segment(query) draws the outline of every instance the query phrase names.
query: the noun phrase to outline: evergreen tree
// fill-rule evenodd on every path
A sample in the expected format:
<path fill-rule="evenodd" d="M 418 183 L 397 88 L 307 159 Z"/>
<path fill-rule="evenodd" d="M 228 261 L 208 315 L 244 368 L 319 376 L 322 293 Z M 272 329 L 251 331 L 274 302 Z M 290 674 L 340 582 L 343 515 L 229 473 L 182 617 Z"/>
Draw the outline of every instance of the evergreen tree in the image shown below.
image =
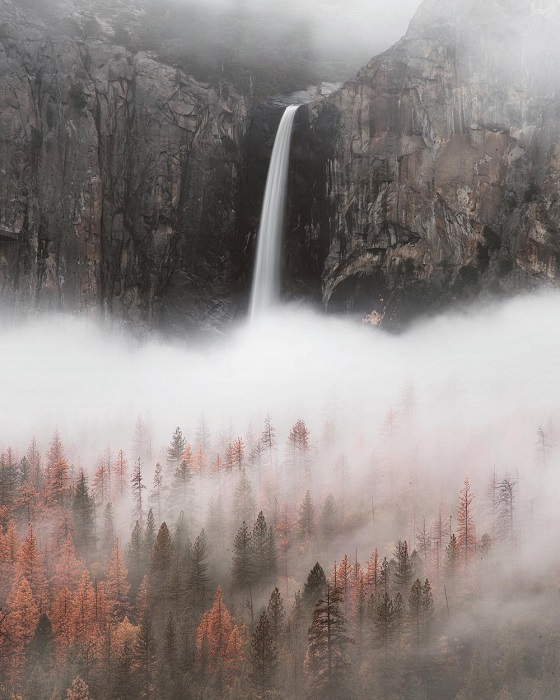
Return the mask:
<path fill-rule="evenodd" d="M 142 464 L 140 458 L 134 464 L 131 480 L 131 489 L 134 505 L 134 518 L 140 521 L 141 526 L 143 523 L 143 502 L 142 491 L 146 488 L 143 482 L 142 469 Z"/>
<path fill-rule="evenodd" d="M 46 491 L 47 505 L 61 507 L 65 505 L 70 491 L 70 485 L 69 474 L 70 468 L 64 452 L 60 435 L 56 429 L 52 440 L 47 459 L 46 482 Z"/>
<path fill-rule="evenodd" d="M 94 523 L 95 513 L 95 507 L 93 499 L 90 494 L 86 476 L 81 470 L 75 489 L 72 508 L 73 516 L 73 522 L 75 530 L 74 543 L 81 557 L 87 561 L 91 558 L 94 553 L 93 549 L 95 542 L 95 527 Z"/>
<path fill-rule="evenodd" d="M 193 458 L 193 454 L 190 445 L 187 444 L 184 450 L 180 461 L 175 468 L 173 479 L 171 486 L 171 498 L 174 509 L 187 510 L 189 513 L 192 509 L 192 491 L 191 484 L 192 480 Z"/>
<path fill-rule="evenodd" d="M 254 580 L 254 561 L 251 537 L 245 521 L 244 520 L 235 537 L 234 544 L 232 570 L 232 582 L 235 589 L 242 590 L 249 589 Z"/>
<path fill-rule="evenodd" d="M 254 524 L 251 541 L 252 549 L 252 566 L 254 574 L 254 581 L 263 585 L 272 578 L 274 572 L 270 571 L 269 532 L 263 512 L 261 510 Z"/>
<path fill-rule="evenodd" d="M 285 615 L 283 600 L 279 590 L 276 586 L 269 599 L 267 610 L 267 616 L 270 623 L 270 630 L 277 649 L 283 636 Z"/>
<path fill-rule="evenodd" d="M 298 536 L 301 541 L 308 542 L 313 538 L 316 529 L 314 508 L 310 493 L 311 492 L 307 491 L 299 509 L 297 524 L 298 532 Z"/>
<path fill-rule="evenodd" d="M 150 508 L 146 520 L 146 524 L 143 537 L 144 554 L 146 561 L 150 562 L 154 545 L 156 541 L 156 527 L 152 509 Z"/>
<path fill-rule="evenodd" d="M 404 591 L 408 590 L 411 584 L 414 575 L 412 563 L 408 551 L 408 546 L 406 541 L 398 540 L 394 553 L 396 561 L 396 566 L 394 576 L 396 587 Z"/>
<path fill-rule="evenodd" d="M 460 554 L 456 536 L 453 534 L 447 547 L 445 553 L 444 566 L 443 566 L 446 577 L 450 579 L 454 577 L 458 571 L 459 568 Z"/>
<path fill-rule="evenodd" d="M 171 441 L 167 449 L 167 462 L 171 469 L 171 473 L 174 474 L 176 469 L 178 468 L 181 463 L 185 449 L 187 445 L 186 441 L 180 428 L 177 427 L 173 434 Z"/>
<path fill-rule="evenodd" d="M 305 661 L 305 668 L 308 681 L 309 697 L 319 700 L 338 700 L 351 697 L 349 678 L 350 665 L 347 656 L 346 650 L 350 639 L 346 633 L 345 622 L 341 607 L 342 598 L 339 588 L 327 585 L 325 596 L 317 602 L 313 614 L 313 620 L 308 632 L 308 646 Z"/>
<path fill-rule="evenodd" d="M 256 506 L 250 481 L 247 476 L 244 469 L 240 474 L 236 489 L 234 494 L 233 505 L 233 521 L 236 528 L 240 522 L 252 522 Z"/>
<path fill-rule="evenodd" d="M 409 616 L 414 636 L 416 648 L 418 651 L 420 645 L 423 619 L 423 592 L 422 585 L 419 579 L 417 579 L 412 586 L 408 601 Z"/>
<path fill-rule="evenodd" d="M 209 566 L 208 555 L 208 543 L 204 528 L 195 541 L 188 562 L 186 578 L 186 583 L 189 600 L 195 611 L 199 613 L 204 610 L 209 590 L 209 585 L 210 577 L 208 573 Z"/>
<path fill-rule="evenodd" d="M 122 449 L 118 453 L 113 468 L 114 478 L 113 487 L 114 493 L 118 500 L 122 500 L 126 492 L 126 486 L 128 479 L 128 461 Z"/>
<path fill-rule="evenodd" d="M 30 586 L 35 600 L 41 611 L 45 610 L 47 603 L 47 584 L 43 559 L 39 550 L 37 539 L 32 526 L 30 525 L 23 543 L 19 552 L 16 568 L 16 579 L 26 579 Z"/>
<path fill-rule="evenodd" d="M 434 616 L 434 604 L 432 591 L 430 582 L 426 578 L 422 591 L 422 610 L 424 633 L 427 638 L 429 635 L 433 624 Z"/>
<path fill-rule="evenodd" d="M 158 522 L 161 522 L 161 512 L 164 489 L 163 466 L 158 462 L 156 465 L 155 470 L 153 484 L 153 488 L 151 494 L 152 501 L 156 504 L 158 517 Z"/>
<path fill-rule="evenodd" d="M 115 529 L 114 522 L 113 507 L 111 503 L 106 503 L 103 513 L 103 526 L 101 536 L 101 548 L 105 556 L 109 556 L 113 549 L 115 537 Z"/>
<path fill-rule="evenodd" d="M 271 418 L 268 414 L 265 419 L 265 423 L 261 438 L 261 442 L 268 456 L 269 466 L 273 467 L 273 452 L 276 446 L 276 433 L 271 421 Z"/>
<path fill-rule="evenodd" d="M 259 622 L 252 636 L 251 641 L 250 657 L 251 663 L 251 671 L 250 676 L 252 684 L 259 697 L 263 697 L 275 688 L 275 684 L 278 662 L 278 655 L 269 620 L 266 613 L 262 612 Z"/>
<path fill-rule="evenodd" d="M 140 521 L 136 520 L 127 549 L 127 563 L 130 579 L 133 586 L 136 589 L 143 577 L 145 559 L 144 554 L 144 548 L 142 534 L 139 522 Z"/>
<path fill-rule="evenodd" d="M 156 666 L 156 652 L 155 639 L 153 631 L 153 626 L 150 612 L 146 607 L 141 615 L 139 628 L 134 650 L 134 664 L 139 681 L 140 693 L 139 697 L 144 700 L 148 700 L 155 697 L 154 690 L 154 682 Z"/>
<path fill-rule="evenodd" d="M 123 618 L 128 608 L 128 595 L 130 588 L 128 581 L 128 572 L 123 557 L 119 539 L 115 539 L 112 556 L 105 586 L 105 591 L 110 615 L 115 620 Z"/>
<path fill-rule="evenodd" d="M 472 493 L 469 480 L 466 479 L 460 493 L 459 504 L 457 516 L 458 531 L 457 538 L 457 543 L 463 564 L 467 566 L 474 555 L 476 544 L 476 537 L 472 503 L 474 499 L 474 494 Z"/>
<path fill-rule="evenodd" d="M 311 608 L 315 606 L 318 600 L 324 596 L 327 586 L 327 580 L 323 569 L 318 562 L 317 562 L 308 574 L 307 580 L 304 585 L 303 597 L 303 601 L 305 605 Z"/>
<path fill-rule="evenodd" d="M 16 492 L 18 481 L 17 466 L 10 449 L 5 453 L 0 454 L 0 509 L 10 510 L 15 502 Z"/>
<path fill-rule="evenodd" d="M 338 520 L 336 504 L 334 497 L 330 493 L 325 500 L 322 508 L 320 524 L 321 532 L 322 537 L 327 545 L 332 542 L 337 532 L 338 524 Z"/>
<path fill-rule="evenodd" d="M 173 545 L 168 527 L 164 521 L 160 527 L 157 535 L 156 542 L 153 548 L 150 565 L 150 594 L 160 600 L 164 597 L 169 578 L 172 571 L 173 559 Z"/>
<path fill-rule="evenodd" d="M 393 603 L 388 593 L 385 591 L 375 611 L 374 623 L 376 632 L 377 639 L 382 645 L 385 651 L 385 656 L 387 659 L 387 652 L 389 643 L 394 633 L 396 625 L 395 616 L 395 611 Z"/>

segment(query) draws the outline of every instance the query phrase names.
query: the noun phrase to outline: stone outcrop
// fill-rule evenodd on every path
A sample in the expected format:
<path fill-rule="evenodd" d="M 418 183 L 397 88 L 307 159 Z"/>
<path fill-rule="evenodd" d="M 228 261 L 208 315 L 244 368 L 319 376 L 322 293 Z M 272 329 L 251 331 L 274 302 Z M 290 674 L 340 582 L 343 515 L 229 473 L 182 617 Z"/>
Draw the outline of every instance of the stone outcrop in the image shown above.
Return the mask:
<path fill-rule="evenodd" d="M 150 52 L 132 52 L 120 44 L 112 22 L 80 12 L 83 3 L 59 4 L 51 22 L 16 0 L 0 0 L 0 288 L 3 305 L 18 310 L 55 309 L 107 314 L 145 328 L 166 324 L 218 326 L 227 316 L 235 293 L 235 264 L 228 252 L 235 248 L 237 202 L 248 108 L 245 99 L 226 87 L 222 91 L 196 81 L 178 69 L 158 62 Z M 120 3 L 120 21 L 126 21 L 126 3 Z"/>
<path fill-rule="evenodd" d="M 544 283 L 558 284 L 560 269 L 560 112 L 557 38 L 560 27 L 560 3 L 556 0 L 426 0 L 418 11 L 405 37 L 387 52 L 375 58 L 331 96 L 308 107 L 311 137 L 322 142 L 328 157 L 324 164 L 319 198 L 330 215 L 319 224 L 317 239 L 328 246 L 323 268 L 322 303 L 331 310 L 378 311 L 399 320 L 414 311 L 483 292 L 509 292 Z M 328 134 L 320 127 L 327 111 L 335 114 L 335 128 Z"/>

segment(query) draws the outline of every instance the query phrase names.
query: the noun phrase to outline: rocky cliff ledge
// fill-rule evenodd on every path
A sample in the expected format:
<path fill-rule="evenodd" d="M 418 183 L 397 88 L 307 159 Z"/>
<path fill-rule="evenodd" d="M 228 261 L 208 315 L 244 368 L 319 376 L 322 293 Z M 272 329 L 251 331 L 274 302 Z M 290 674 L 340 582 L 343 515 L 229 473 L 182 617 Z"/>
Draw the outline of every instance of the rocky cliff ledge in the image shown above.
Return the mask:
<path fill-rule="evenodd" d="M 132 21 L 133 5 L 121 2 L 107 4 L 117 8 L 120 31 L 104 17 L 92 16 L 85 2 L 61 3 L 49 18 L 29 6 L 33 3 L 0 0 L 0 285 L 2 304 L 18 310 L 55 309 L 101 312 L 146 327 L 177 324 L 218 325 L 227 313 L 235 290 L 230 252 L 235 246 L 235 225 L 242 146 L 247 126 L 247 102 L 231 88 L 216 89 L 199 82 L 178 69 L 158 62 L 149 52 L 127 50 L 121 43 L 127 19 Z"/>
<path fill-rule="evenodd" d="M 330 213 L 317 237 L 329 243 L 324 262 L 322 292 L 324 305 L 331 310 L 377 311 L 401 319 L 416 310 L 487 291 L 499 293 L 528 288 L 543 283 L 557 284 L 560 276 L 560 111 L 557 38 L 560 28 L 560 3 L 556 0 L 427 0 L 420 8 L 405 37 L 390 50 L 370 61 L 356 76 L 326 100 L 315 103 L 309 110 L 311 134 L 333 152 L 323 165 L 322 196 Z M 325 111 L 335 112 L 334 138 L 322 131 Z"/>

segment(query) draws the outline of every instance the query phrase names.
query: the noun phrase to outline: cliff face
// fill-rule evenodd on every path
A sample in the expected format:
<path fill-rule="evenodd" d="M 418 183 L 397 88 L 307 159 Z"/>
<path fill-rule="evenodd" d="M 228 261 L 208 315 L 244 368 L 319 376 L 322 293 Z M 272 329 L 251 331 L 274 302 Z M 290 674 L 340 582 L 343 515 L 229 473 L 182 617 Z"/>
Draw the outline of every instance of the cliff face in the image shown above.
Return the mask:
<path fill-rule="evenodd" d="M 218 325 L 228 312 L 234 290 L 235 266 L 228 252 L 235 247 L 235 223 L 242 147 L 247 125 L 247 106 L 244 99 L 226 86 L 219 90 L 197 82 L 179 70 L 157 62 L 150 53 L 125 50 L 108 21 L 80 13 L 81 2 L 59 10 L 57 21 L 50 23 L 21 2 L 0 0 L 0 156 L 0 287 L 2 303 L 18 310 L 44 308 L 101 312 L 141 325 Z"/>
<path fill-rule="evenodd" d="M 370 61 L 356 76 L 326 100 L 309 106 L 311 133 L 320 133 L 325 110 L 337 113 L 331 156 L 324 165 L 323 184 L 326 202 L 332 213 L 321 236 L 330 242 L 324 264 L 322 290 L 324 305 L 333 310 L 376 311 L 403 318 L 414 309 L 488 290 L 496 292 L 528 288 L 543 282 L 557 284 L 560 274 L 560 105 L 557 70 L 559 54 L 554 38 L 560 29 L 560 3 L 556 0 L 519 1 L 515 0 L 428 0 L 420 8 L 405 37 L 390 50 Z"/>

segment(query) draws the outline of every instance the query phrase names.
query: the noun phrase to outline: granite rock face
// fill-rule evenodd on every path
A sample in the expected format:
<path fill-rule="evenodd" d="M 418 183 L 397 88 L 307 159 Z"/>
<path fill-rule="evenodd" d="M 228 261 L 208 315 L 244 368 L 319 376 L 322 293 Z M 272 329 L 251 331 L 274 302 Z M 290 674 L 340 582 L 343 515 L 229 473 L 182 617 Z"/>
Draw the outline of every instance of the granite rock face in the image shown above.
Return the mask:
<path fill-rule="evenodd" d="M 427 0 L 419 9 L 405 37 L 390 50 L 372 60 L 336 92 L 308 107 L 311 134 L 328 145 L 329 156 L 323 165 L 322 193 L 329 215 L 317 237 L 329 243 L 322 274 L 322 301 L 329 310 L 384 313 L 400 319 L 417 311 L 484 292 L 511 292 L 545 283 L 557 285 L 560 274 L 560 111 L 557 38 L 560 27 L 559 0 Z M 325 110 L 337 115 L 332 137 L 322 132 Z"/>
<path fill-rule="evenodd" d="M 176 68 L 157 62 L 149 52 L 131 52 L 122 46 L 110 23 L 97 16 L 93 34 L 84 40 L 82 4 L 59 5 L 60 25 L 46 24 L 22 2 L 0 0 L 0 216 L 0 288 L 3 305 L 18 311 L 52 309 L 108 315 L 146 328 L 162 325 L 218 326 L 228 314 L 235 291 L 235 266 L 229 251 L 235 248 L 237 200 L 248 109 L 245 99 L 226 86 L 222 91 L 198 82 Z"/>

